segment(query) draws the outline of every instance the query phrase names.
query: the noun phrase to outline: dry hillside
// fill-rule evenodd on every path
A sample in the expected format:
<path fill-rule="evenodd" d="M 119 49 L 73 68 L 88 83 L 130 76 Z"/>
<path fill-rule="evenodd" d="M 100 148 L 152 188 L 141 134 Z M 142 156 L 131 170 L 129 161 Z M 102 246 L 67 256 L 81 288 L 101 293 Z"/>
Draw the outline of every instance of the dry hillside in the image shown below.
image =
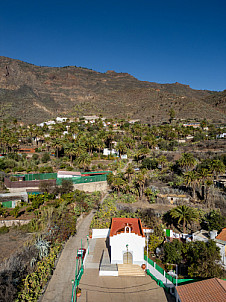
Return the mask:
<path fill-rule="evenodd" d="M 128 74 L 124 73 L 117 73 L 113 71 L 102 73 L 87 69 L 73 66 L 61 67 L 40 67 L 17 60 L 4 57 L 0 57 L 0 118 L 10 117 L 11 116 L 28 123 L 40 122 L 58 116 L 80 116 L 83 114 L 101 114 L 108 117 L 133 118 L 140 118 L 143 122 L 158 123 L 169 120 L 169 108 L 174 108 L 177 118 L 184 118 L 199 119 L 206 118 L 215 122 L 226 122 L 226 91 L 220 92 L 205 91 L 192 89 L 187 85 L 177 83 L 171 84 L 162 84 L 140 81 Z"/>

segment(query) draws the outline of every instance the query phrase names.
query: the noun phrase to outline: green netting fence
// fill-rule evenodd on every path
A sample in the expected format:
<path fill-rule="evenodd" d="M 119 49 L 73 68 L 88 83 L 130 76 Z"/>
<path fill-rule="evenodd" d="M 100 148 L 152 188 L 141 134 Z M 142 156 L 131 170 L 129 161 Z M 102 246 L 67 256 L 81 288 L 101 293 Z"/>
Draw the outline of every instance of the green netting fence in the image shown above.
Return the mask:
<path fill-rule="evenodd" d="M 89 183 L 93 182 L 106 181 L 107 179 L 107 174 L 102 174 L 104 175 L 87 176 L 78 177 L 66 178 L 57 178 L 56 184 L 59 185 L 61 185 L 62 181 L 62 179 L 66 179 L 71 181 L 74 183 L 72 184 Z"/>
<path fill-rule="evenodd" d="M 28 174 L 16 174 L 12 176 L 19 177 L 24 177 L 25 179 L 25 181 L 40 180 L 52 179 L 56 179 L 57 177 L 57 173 L 32 173 Z"/>
<path fill-rule="evenodd" d="M 110 171 L 99 171 L 97 172 L 82 172 L 81 175 L 83 176 L 79 177 L 59 178 L 57 178 L 57 173 L 50 173 L 24 174 L 17 174 L 13 176 L 18 177 L 24 177 L 25 181 L 41 180 L 45 180 L 56 179 L 56 183 L 57 185 L 61 185 L 62 183 L 62 179 L 72 180 L 73 184 L 88 183 L 95 182 L 106 181 L 107 180 L 107 176 L 109 173 L 113 173 Z M 87 174 L 89 174 L 89 176 L 84 176 Z"/>
<path fill-rule="evenodd" d="M 108 174 L 113 172 L 109 171 L 95 171 L 93 172 L 81 172 L 81 175 L 86 174 L 92 175 L 99 174 Z"/>
<path fill-rule="evenodd" d="M 39 173 L 35 174 L 25 174 L 25 181 L 40 180 L 52 179 L 56 179 L 57 177 L 57 173 Z"/>

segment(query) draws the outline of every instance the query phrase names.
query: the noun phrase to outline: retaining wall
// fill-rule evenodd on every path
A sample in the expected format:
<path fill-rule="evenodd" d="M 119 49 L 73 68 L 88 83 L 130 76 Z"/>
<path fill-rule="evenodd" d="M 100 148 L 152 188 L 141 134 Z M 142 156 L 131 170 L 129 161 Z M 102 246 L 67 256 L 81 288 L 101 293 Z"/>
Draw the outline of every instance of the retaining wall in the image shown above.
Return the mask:
<path fill-rule="evenodd" d="M 92 229 L 92 237 L 93 239 L 98 238 L 106 238 L 108 237 L 110 233 L 110 229 L 106 228 L 108 229 Z"/>
<path fill-rule="evenodd" d="M 24 225 L 29 223 L 30 221 L 30 219 L 26 220 L 16 219 L 12 220 L 0 220 L 0 227 L 4 226 L 9 227 L 13 226 L 14 225 Z"/>

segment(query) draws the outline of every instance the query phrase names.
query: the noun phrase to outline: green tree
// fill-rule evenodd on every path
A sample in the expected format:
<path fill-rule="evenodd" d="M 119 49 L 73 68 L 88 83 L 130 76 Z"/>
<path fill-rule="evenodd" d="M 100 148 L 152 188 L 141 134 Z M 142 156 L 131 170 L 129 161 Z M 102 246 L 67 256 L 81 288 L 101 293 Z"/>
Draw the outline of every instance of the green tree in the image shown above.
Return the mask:
<path fill-rule="evenodd" d="M 185 170 L 186 172 L 190 170 L 195 167 L 195 166 L 197 162 L 193 155 L 190 153 L 183 153 L 181 157 L 178 162 L 179 166 Z"/>
<path fill-rule="evenodd" d="M 162 238 L 155 234 L 150 234 L 148 244 L 148 248 L 150 252 L 154 253 L 157 247 L 162 244 L 163 240 Z"/>
<path fill-rule="evenodd" d="M 170 119 L 169 120 L 171 124 L 172 121 L 175 117 L 176 116 L 175 111 L 173 108 L 171 108 L 169 113 Z"/>
<path fill-rule="evenodd" d="M 57 138 L 57 135 L 54 135 L 54 139 L 51 141 L 51 145 L 56 151 L 57 159 L 59 156 L 59 152 L 63 147 L 63 143 L 61 139 Z"/>
<path fill-rule="evenodd" d="M 73 156 L 76 156 L 77 152 L 76 147 L 74 143 L 69 143 L 71 142 L 67 143 L 66 143 L 64 147 L 64 150 L 65 154 L 69 156 L 70 160 L 71 164 L 73 160 Z"/>
<path fill-rule="evenodd" d="M 197 187 L 198 179 L 198 175 L 196 171 L 189 171 L 185 173 L 184 176 L 185 185 L 191 187 L 193 191 L 192 197 L 194 198 L 192 199 L 195 199 L 196 185 Z"/>
<path fill-rule="evenodd" d="M 79 165 L 79 166 L 84 168 L 84 170 L 88 170 L 91 163 L 91 159 L 90 155 L 84 152 L 82 153 L 77 157 L 76 161 Z"/>
<path fill-rule="evenodd" d="M 192 278 L 215 278 L 213 277 L 220 278 L 223 274 L 223 270 L 220 264 L 216 263 L 221 259 L 219 249 L 216 244 L 212 239 L 207 242 L 199 241 L 191 242 L 187 244 L 187 249 L 185 253 L 185 257 L 187 262 L 188 268 L 188 275 Z"/>
<path fill-rule="evenodd" d="M 50 157 L 49 153 L 45 152 L 42 156 L 41 161 L 44 163 L 48 163 L 46 162 L 50 161 Z"/>
<path fill-rule="evenodd" d="M 224 163 L 220 160 L 218 159 L 214 159 L 216 160 L 212 160 L 210 166 L 211 171 L 215 174 L 216 180 L 218 180 L 218 176 L 220 173 L 224 173 L 225 171 L 225 167 Z"/>
<path fill-rule="evenodd" d="M 183 233 L 187 232 L 186 231 L 186 225 L 192 221 L 193 221 L 197 220 L 198 216 L 198 212 L 194 209 L 185 205 L 181 205 L 171 210 L 170 213 L 171 217 L 177 219 L 178 224 L 180 224 L 182 221 L 183 227 Z"/>
<path fill-rule="evenodd" d="M 115 148 L 119 153 L 120 159 L 121 157 L 121 155 L 126 153 L 127 149 L 127 148 L 124 142 L 118 142 Z"/>
<path fill-rule="evenodd" d="M 61 185 L 59 189 L 60 193 L 63 194 L 69 193 L 73 191 L 73 184 L 72 180 L 66 179 L 62 179 L 62 181 Z"/>
<path fill-rule="evenodd" d="M 162 169 L 164 169 L 164 167 L 167 163 L 167 159 L 166 156 L 162 155 L 157 159 L 159 164 L 161 165 Z"/>
<path fill-rule="evenodd" d="M 217 230 L 219 233 L 226 225 L 226 217 L 221 215 L 220 211 L 212 210 L 204 216 L 202 222 L 201 221 L 201 226 L 205 229 L 210 231 L 215 230 Z"/>
<path fill-rule="evenodd" d="M 183 248 L 183 243 L 180 241 L 176 239 L 175 239 L 171 242 L 166 242 L 163 247 L 164 247 L 164 254 L 163 258 L 164 263 L 175 264 L 176 264 L 180 263 L 183 258 L 182 254 Z"/>

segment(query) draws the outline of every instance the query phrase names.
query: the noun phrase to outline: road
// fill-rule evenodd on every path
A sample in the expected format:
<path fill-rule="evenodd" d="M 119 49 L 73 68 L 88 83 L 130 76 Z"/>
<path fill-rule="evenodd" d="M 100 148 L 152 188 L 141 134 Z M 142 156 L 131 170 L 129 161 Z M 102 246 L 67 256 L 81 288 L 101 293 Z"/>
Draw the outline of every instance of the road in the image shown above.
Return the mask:
<path fill-rule="evenodd" d="M 93 217 L 95 214 L 96 210 L 92 210 L 92 212 L 84 218 L 80 222 L 77 227 L 77 231 L 76 235 L 70 238 L 67 242 L 62 252 L 59 260 L 57 264 L 56 268 L 44 294 L 39 300 L 39 302 L 59 302 L 70 301 L 71 297 L 72 289 L 72 285 L 71 281 L 73 280 L 75 275 L 76 255 L 77 249 L 81 247 L 81 238 L 83 242 L 83 247 L 87 246 L 86 238 L 89 233 L 89 227 Z M 102 198 L 100 203 L 102 204 L 105 199 L 108 195 L 107 192 L 103 198 Z"/>
<path fill-rule="evenodd" d="M 71 297 L 72 289 L 72 285 L 71 280 L 74 279 L 75 271 L 76 259 L 76 255 L 77 249 L 81 247 L 81 238 L 84 242 L 83 247 L 86 246 L 86 237 L 89 233 L 89 227 L 92 219 L 96 211 L 92 211 L 89 215 L 84 218 L 80 224 L 77 230 L 77 234 L 69 239 L 66 244 L 63 250 L 53 275 L 44 294 L 39 301 L 44 302 L 57 302 L 70 301 Z"/>

